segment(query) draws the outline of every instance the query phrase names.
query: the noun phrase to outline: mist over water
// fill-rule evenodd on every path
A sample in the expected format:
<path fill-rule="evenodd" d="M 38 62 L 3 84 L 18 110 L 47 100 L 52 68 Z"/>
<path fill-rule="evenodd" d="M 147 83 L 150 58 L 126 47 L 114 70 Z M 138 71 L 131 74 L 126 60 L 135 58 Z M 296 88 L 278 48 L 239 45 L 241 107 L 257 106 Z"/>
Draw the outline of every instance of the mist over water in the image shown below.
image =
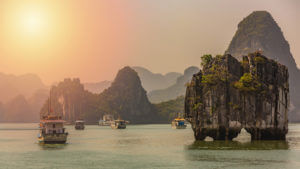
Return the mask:
<path fill-rule="evenodd" d="M 69 135 L 67 144 L 61 145 L 47 145 L 39 144 L 37 140 L 38 128 L 38 124 L 26 123 L 17 124 L 3 123 L 0 126 L 0 168 L 70 168 L 74 169 L 81 168 L 179 168 L 203 168 L 207 169 L 224 168 L 270 168 L 274 169 L 293 168 L 300 168 L 300 124 L 290 124 L 287 137 L 287 141 L 266 141 L 244 142 L 244 136 L 241 136 L 238 141 L 194 141 L 193 132 L 189 125 L 186 130 L 173 130 L 169 124 L 161 125 L 128 125 L 126 130 L 113 130 L 109 127 L 103 127 L 92 125 L 87 125 L 85 130 L 75 130 L 73 126 L 66 126 Z"/>

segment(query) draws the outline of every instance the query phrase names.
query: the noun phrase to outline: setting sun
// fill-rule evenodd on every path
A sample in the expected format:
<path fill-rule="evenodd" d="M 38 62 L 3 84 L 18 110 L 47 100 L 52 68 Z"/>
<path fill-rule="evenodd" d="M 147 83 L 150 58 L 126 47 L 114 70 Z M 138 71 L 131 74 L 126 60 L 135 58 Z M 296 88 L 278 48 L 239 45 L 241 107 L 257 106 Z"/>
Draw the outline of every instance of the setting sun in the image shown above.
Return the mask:
<path fill-rule="evenodd" d="M 41 31 L 43 24 L 43 19 L 40 13 L 36 12 L 30 12 L 25 15 L 23 15 L 22 20 L 23 27 L 26 32 L 31 33 L 35 33 Z"/>

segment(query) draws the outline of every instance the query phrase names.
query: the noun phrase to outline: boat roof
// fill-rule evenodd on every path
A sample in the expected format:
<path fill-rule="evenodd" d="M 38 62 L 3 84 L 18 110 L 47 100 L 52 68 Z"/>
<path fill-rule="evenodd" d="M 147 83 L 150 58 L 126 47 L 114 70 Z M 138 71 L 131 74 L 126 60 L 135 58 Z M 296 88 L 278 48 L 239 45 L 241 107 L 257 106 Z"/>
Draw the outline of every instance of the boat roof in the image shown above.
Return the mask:
<path fill-rule="evenodd" d="M 74 122 L 79 123 L 84 123 L 86 121 L 81 120 L 77 120 Z"/>
<path fill-rule="evenodd" d="M 177 118 L 173 120 L 177 121 L 184 121 L 186 119 L 182 118 Z"/>
<path fill-rule="evenodd" d="M 116 122 L 124 121 L 126 120 L 113 120 Z"/>
<path fill-rule="evenodd" d="M 63 123 L 66 121 L 62 120 L 51 120 L 45 119 L 47 120 L 40 120 L 41 123 Z"/>

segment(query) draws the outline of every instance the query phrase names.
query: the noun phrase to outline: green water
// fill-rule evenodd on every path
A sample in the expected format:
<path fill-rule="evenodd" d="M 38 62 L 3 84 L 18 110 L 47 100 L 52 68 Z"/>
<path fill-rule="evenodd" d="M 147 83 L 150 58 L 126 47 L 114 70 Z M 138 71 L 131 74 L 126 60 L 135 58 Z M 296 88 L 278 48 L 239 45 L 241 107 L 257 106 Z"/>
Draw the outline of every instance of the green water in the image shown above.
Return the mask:
<path fill-rule="evenodd" d="M 86 126 L 86 130 L 81 131 L 75 130 L 73 126 L 66 126 L 69 133 L 68 143 L 64 145 L 41 145 L 37 142 L 38 124 L 5 124 L 0 124 L 0 168 L 16 169 L 25 168 L 35 169 L 46 168 L 78 169 L 79 168 L 128 168 L 132 169 L 137 168 L 167 168 L 180 169 L 193 168 L 214 169 L 224 168 L 232 169 L 239 168 L 280 169 L 289 168 L 300 169 L 300 124 L 289 124 L 289 132 L 286 142 L 280 141 L 242 142 L 227 142 L 223 141 L 213 142 L 194 142 L 193 133 L 190 128 L 183 130 L 172 130 L 170 125 L 130 125 L 124 130 L 113 130 L 109 127 L 91 126 Z"/>

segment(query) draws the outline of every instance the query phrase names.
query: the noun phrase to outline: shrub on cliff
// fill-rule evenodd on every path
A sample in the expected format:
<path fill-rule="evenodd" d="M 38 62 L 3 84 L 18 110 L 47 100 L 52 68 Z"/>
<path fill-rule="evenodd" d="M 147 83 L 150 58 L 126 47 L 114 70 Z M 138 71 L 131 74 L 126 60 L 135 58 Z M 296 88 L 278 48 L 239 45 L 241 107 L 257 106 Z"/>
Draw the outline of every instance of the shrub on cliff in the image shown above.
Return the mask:
<path fill-rule="evenodd" d="M 242 77 L 241 76 L 240 80 L 234 83 L 234 87 L 238 89 L 243 92 L 252 92 L 259 91 L 261 86 L 261 84 L 257 79 L 257 78 L 249 73 L 244 73 Z"/>
<path fill-rule="evenodd" d="M 201 66 L 205 67 L 203 66 L 210 64 L 213 59 L 212 55 L 210 54 L 206 54 L 202 56 L 201 57 Z"/>
<path fill-rule="evenodd" d="M 223 64 L 224 64 L 224 57 L 220 55 L 215 55 L 217 56 L 213 57 L 210 55 L 203 55 L 201 58 L 202 62 L 201 63 L 203 67 L 206 67 L 202 70 L 205 70 L 205 74 L 203 74 L 201 83 L 206 84 L 206 85 L 211 87 L 217 84 L 223 83 L 226 82 L 226 79 L 228 75 L 228 71 L 225 68 Z"/>

